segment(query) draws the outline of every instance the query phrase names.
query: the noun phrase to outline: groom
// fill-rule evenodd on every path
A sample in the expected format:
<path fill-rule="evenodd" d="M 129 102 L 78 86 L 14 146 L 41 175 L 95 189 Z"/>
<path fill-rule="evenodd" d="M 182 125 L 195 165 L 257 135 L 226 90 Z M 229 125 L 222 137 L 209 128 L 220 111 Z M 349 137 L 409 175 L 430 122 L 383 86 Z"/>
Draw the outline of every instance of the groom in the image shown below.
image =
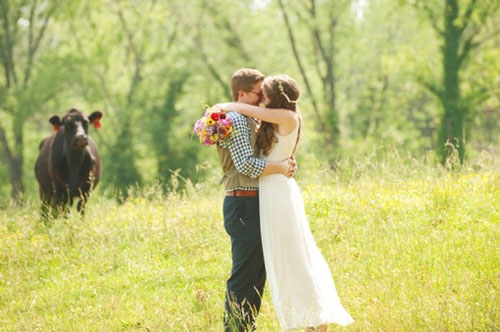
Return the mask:
<path fill-rule="evenodd" d="M 232 111 L 230 115 L 234 122 L 234 133 L 229 141 L 219 144 L 218 151 L 224 174 L 226 194 L 223 206 L 224 225 L 227 232 L 231 236 L 232 264 L 231 276 L 227 281 L 227 288 L 225 300 L 224 332 L 238 331 L 238 332 L 255 330 L 255 320 L 260 308 L 266 276 L 262 249 L 259 214 L 258 177 L 266 174 L 281 173 L 287 176 L 291 176 L 295 173 L 296 165 L 294 161 L 290 160 L 277 163 L 267 162 L 258 158 L 258 150 L 256 146 L 257 130 L 257 124 L 255 120 Z M 261 85 L 265 77 L 259 70 L 243 68 L 237 71 L 232 75 L 231 84 L 233 101 L 259 106 L 263 98 Z"/>

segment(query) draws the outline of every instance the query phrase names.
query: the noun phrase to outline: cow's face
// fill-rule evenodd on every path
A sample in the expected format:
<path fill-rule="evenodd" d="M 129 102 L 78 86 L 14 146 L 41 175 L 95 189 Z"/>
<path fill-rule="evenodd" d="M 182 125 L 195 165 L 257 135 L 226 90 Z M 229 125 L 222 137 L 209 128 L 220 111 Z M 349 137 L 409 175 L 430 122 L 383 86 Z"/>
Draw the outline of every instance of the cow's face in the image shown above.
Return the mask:
<path fill-rule="evenodd" d="M 98 111 L 94 112 L 88 117 L 76 109 L 71 109 L 61 120 L 58 115 L 51 117 L 49 121 L 52 123 L 56 131 L 59 131 L 60 126 L 64 128 L 63 133 L 68 146 L 74 149 L 84 149 L 88 144 L 88 129 L 89 123 L 95 124 L 96 128 L 100 127 L 99 119 L 102 117 L 102 113 Z"/>

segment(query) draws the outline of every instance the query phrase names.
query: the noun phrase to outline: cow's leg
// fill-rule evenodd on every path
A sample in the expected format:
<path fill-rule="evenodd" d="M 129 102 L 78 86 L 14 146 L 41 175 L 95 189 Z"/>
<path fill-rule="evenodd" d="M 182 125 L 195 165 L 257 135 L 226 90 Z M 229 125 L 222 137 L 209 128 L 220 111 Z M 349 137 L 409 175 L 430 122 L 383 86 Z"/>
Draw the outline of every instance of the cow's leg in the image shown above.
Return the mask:
<path fill-rule="evenodd" d="M 46 222 L 49 220 L 49 216 L 50 208 L 49 202 L 45 201 L 42 201 L 41 204 L 40 209 L 40 213 L 42 221 Z"/>
<path fill-rule="evenodd" d="M 67 203 L 67 196 L 64 192 L 58 191 L 56 193 L 55 191 L 53 198 L 51 202 L 52 210 L 52 214 L 53 218 L 55 218 L 59 217 L 62 213 L 64 217 Z"/>
<path fill-rule="evenodd" d="M 51 209 L 51 214 L 54 219 L 58 217 L 61 211 L 61 205 L 60 201 L 58 197 L 54 197 L 51 201 L 51 205 L 50 203 Z"/>
<path fill-rule="evenodd" d="M 82 197 L 79 201 L 77 205 L 77 209 L 81 216 L 84 217 L 85 213 L 86 198 Z"/>
<path fill-rule="evenodd" d="M 85 213 L 85 209 L 88 198 L 88 192 L 81 192 L 80 199 L 77 205 L 77 209 L 81 216 L 84 217 Z"/>
<path fill-rule="evenodd" d="M 56 206 L 58 214 L 58 215 L 62 215 L 63 218 L 68 218 L 70 213 L 70 209 L 72 205 L 73 201 L 71 194 L 68 189 L 64 190 L 61 190 L 58 192 Z"/>
<path fill-rule="evenodd" d="M 41 199 L 40 212 L 41 219 L 45 224 L 49 219 L 49 215 L 51 208 L 51 196 L 50 194 L 46 192 L 40 187 L 39 189 L 40 201 Z"/>
<path fill-rule="evenodd" d="M 49 220 L 50 206 L 50 198 L 49 198 L 46 196 L 42 196 L 41 199 L 40 213 L 42 221 L 46 222 Z"/>
<path fill-rule="evenodd" d="M 73 202 L 73 198 L 68 194 L 68 195 L 63 197 L 62 201 L 61 199 L 60 210 L 61 211 L 63 218 L 67 219 L 69 216 L 71 207 L 72 207 Z"/>

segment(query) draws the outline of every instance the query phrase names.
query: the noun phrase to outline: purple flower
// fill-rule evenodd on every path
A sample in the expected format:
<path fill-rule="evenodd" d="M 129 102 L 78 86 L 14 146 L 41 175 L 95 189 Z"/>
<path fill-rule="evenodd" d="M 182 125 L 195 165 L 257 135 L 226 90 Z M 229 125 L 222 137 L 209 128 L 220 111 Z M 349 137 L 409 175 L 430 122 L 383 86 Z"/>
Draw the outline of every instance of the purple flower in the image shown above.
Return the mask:
<path fill-rule="evenodd" d="M 213 135 L 216 131 L 216 126 L 214 125 L 210 126 L 207 126 L 206 130 L 208 135 Z"/>

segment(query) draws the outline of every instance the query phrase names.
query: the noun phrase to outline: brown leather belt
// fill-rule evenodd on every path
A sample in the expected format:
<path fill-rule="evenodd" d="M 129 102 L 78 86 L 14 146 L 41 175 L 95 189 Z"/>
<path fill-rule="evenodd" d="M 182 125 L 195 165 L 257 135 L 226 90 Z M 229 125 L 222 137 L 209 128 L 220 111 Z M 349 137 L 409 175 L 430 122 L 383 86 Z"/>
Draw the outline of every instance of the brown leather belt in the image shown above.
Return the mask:
<path fill-rule="evenodd" d="M 226 196 L 239 197 L 257 197 L 258 195 L 258 190 L 232 190 L 226 192 Z"/>

